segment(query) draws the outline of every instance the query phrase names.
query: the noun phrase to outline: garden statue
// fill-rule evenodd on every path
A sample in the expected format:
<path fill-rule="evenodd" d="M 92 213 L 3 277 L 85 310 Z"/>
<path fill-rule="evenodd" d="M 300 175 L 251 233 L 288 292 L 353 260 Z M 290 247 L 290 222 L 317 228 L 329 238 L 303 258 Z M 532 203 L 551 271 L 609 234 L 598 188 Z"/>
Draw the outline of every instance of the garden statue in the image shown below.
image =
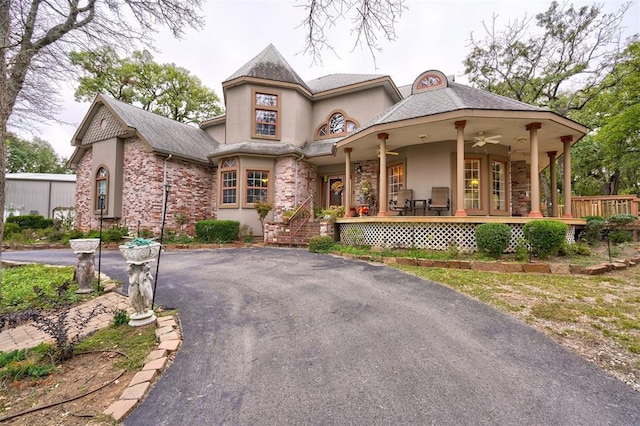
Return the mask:
<path fill-rule="evenodd" d="M 130 301 L 135 311 L 130 317 L 129 325 L 134 326 L 141 326 L 153 323 L 156 319 L 152 309 L 153 297 L 153 278 L 150 272 L 150 264 L 158 254 L 161 247 L 159 243 L 141 238 L 137 238 L 132 241 L 124 245 L 119 246 L 121 253 L 127 261 L 128 267 L 127 272 L 129 280 L 129 285 L 128 292 Z"/>
<path fill-rule="evenodd" d="M 70 246 L 78 256 L 78 262 L 74 271 L 74 280 L 79 284 L 79 288 L 75 293 L 82 294 L 86 294 L 93 291 L 93 283 L 95 276 L 95 268 L 94 263 L 95 255 L 95 251 L 101 241 L 96 238 L 88 238 L 86 239 L 73 239 L 69 240 Z"/>

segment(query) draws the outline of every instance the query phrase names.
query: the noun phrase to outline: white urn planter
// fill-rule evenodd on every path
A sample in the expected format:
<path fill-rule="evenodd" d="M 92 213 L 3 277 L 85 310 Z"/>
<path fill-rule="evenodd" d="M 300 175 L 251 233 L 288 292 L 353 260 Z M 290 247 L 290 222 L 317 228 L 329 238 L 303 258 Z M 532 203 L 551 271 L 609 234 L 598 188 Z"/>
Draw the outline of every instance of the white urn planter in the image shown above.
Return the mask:
<path fill-rule="evenodd" d="M 142 245 L 136 245 L 130 244 L 120 245 L 119 248 L 120 252 L 129 264 L 135 264 L 139 265 L 156 259 L 161 248 L 161 244 L 157 242 L 149 242 L 148 244 Z"/>
<path fill-rule="evenodd" d="M 98 248 L 100 241 L 98 238 L 84 238 L 80 239 L 70 239 L 69 242 L 71 248 L 76 254 L 83 253 L 93 253 Z"/>

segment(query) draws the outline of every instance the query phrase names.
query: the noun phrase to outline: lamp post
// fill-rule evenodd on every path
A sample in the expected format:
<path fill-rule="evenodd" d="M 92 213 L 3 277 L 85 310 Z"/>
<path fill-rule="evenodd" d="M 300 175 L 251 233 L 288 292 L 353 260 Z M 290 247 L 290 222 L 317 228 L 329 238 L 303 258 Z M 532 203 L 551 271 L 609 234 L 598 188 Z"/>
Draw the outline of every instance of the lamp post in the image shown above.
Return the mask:
<path fill-rule="evenodd" d="M 99 196 L 100 218 L 99 239 L 98 252 L 99 250 L 98 257 L 98 279 L 97 288 L 98 294 L 101 290 L 100 282 L 101 278 L 101 253 L 102 239 L 103 221 L 103 217 L 105 201 L 105 194 L 100 194 Z"/>
<path fill-rule="evenodd" d="M 164 199 L 162 215 L 161 230 L 159 242 L 161 247 L 158 253 L 155 278 L 153 292 L 152 302 L 151 306 L 151 310 L 153 310 L 155 301 L 156 291 L 157 286 L 159 269 L 161 253 L 162 253 L 162 247 L 165 222 L 167 208 L 167 204 L 169 193 L 170 187 L 165 178 L 164 189 Z"/>

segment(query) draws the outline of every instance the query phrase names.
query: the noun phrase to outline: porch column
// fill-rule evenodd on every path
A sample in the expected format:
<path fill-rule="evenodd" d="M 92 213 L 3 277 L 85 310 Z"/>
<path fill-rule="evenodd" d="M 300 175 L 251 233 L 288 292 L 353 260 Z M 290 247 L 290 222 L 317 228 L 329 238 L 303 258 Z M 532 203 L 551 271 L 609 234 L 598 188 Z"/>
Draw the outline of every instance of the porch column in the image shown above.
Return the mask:
<path fill-rule="evenodd" d="M 380 167 L 379 198 L 379 210 L 377 216 L 387 216 L 388 203 L 389 203 L 387 191 L 387 176 L 386 153 L 386 142 L 389 136 L 387 133 L 379 133 L 378 135 L 379 143 L 380 159 L 379 163 Z"/>
<path fill-rule="evenodd" d="M 550 164 L 550 169 L 551 203 L 551 208 L 550 217 L 558 217 L 558 208 L 557 185 L 557 170 L 556 159 L 557 151 L 548 151 L 547 154 L 549 158 Z"/>
<path fill-rule="evenodd" d="M 541 123 L 534 122 L 529 124 L 524 128 L 530 132 L 530 146 L 531 162 L 530 166 L 531 170 L 531 192 L 530 196 L 531 208 L 530 212 L 528 213 L 528 217 L 532 217 L 539 218 L 543 217 L 539 209 L 540 201 L 539 163 L 538 135 L 538 131 L 541 127 Z"/>
<path fill-rule="evenodd" d="M 563 155 L 564 177 L 563 191 L 564 201 L 564 211 L 563 218 L 572 218 L 572 203 L 571 196 L 572 192 L 571 183 L 571 154 L 570 152 L 572 139 L 574 138 L 570 135 L 560 137 L 563 147 Z"/>
<path fill-rule="evenodd" d="M 464 156 L 464 129 L 466 125 L 466 121 L 455 121 L 455 127 L 457 131 L 456 160 L 456 207 L 455 216 L 467 216 L 466 211 L 464 208 L 464 169 L 465 165 Z"/>
<path fill-rule="evenodd" d="M 345 156 L 345 193 L 345 217 L 352 217 L 353 215 L 351 211 L 352 199 L 351 176 L 351 156 L 352 148 L 344 148 Z"/>

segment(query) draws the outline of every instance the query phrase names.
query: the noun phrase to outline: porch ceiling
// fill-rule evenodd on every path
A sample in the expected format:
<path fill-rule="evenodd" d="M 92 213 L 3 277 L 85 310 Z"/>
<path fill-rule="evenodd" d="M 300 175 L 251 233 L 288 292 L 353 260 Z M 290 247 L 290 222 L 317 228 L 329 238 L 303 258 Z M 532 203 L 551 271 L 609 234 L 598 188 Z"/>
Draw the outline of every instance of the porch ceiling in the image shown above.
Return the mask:
<path fill-rule="evenodd" d="M 482 131 L 486 136 L 501 135 L 497 146 L 502 146 L 505 154 L 511 146 L 511 157 L 513 161 L 530 161 L 529 131 L 525 127 L 532 122 L 538 122 L 542 125 L 538 132 L 540 170 L 546 168 L 549 164 L 548 151 L 556 151 L 559 157 L 564 150 L 560 137 L 571 135 L 574 143 L 584 136 L 587 130 L 585 127 L 550 112 L 478 111 L 468 110 L 434 116 L 423 117 L 371 127 L 348 137 L 338 143 L 335 156 L 314 159 L 316 164 L 332 164 L 344 162 L 344 148 L 348 147 L 352 148 L 351 161 L 362 161 L 376 159 L 379 145 L 378 134 L 382 132 L 388 133 L 387 150 L 401 151 L 406 147 L 446 141 L 456 146 L 455 122 L 465 120 L 465 153 L 484 152 L 484 147 L 473 147 L 473 137 Z"/>

